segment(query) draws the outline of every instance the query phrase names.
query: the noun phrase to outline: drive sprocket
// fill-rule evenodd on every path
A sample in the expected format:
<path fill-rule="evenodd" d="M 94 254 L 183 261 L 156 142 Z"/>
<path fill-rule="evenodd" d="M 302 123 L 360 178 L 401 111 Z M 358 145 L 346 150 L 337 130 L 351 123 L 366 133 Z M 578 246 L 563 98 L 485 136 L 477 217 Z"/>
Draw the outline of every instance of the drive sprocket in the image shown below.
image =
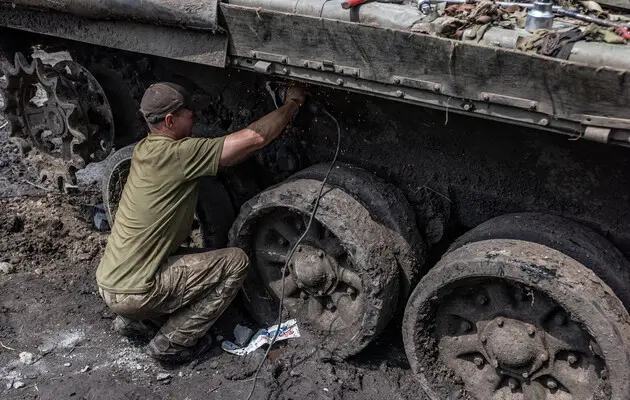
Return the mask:
<path fill-rule="evenodd" d="M 30 64 L 21 53 L 15 53 L 14 65 L 7 63 L 3 64 L 4 80 L 0 80 L 0 86 L 4 100 L 0 108 L 10 124 L 10 140 L 19 147 L 26 161 L 38 170 L 41 181 L 51 181 L 63 190 L 76 183 L 75 172 L 91 162 L 101 161 L 111 152 L 114 136 L 113 116 L 107 99 L 102 89 L 94 77 L 78 63 L 66 60 L 50 65 L 44 64 L 41 59 L 35 57 Z"/>

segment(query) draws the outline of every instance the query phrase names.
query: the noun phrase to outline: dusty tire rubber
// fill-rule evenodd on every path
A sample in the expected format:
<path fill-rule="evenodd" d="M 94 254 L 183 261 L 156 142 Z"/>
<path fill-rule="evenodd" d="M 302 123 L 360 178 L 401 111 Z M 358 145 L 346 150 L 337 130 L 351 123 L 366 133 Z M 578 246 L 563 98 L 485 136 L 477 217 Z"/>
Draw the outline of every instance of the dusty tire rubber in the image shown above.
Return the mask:
<path fill-rule="evenodd" d="M 129 171 L 131 164 L 131 159 L 136 143 L 124 147 L 114 153 L 107 159 L 102 178 L 101 189 L 103 203 L 109 223 L 110 227 L 113 227 L 115 215 Z"/>
<path fill-rule="evenodd" d="M 571 326 L 579 326 L 583 334 L 590 336 L 596 345 L 589 345 L 590 349 L 604 360 L 607 377 L 602 376 L 596 380 L 597 390 L 590 398 L 595 399 L 620 400 L 630 398 L 630 317 L 620 301 L 608 286 L 604 283 L 590 270 L 573 259 L 549 247 L 529 242 L 504 239 L 495 239 L 470 243 L 447 253 L 421 281 L 412 294 L 406 309 L 403 324 L 403 337 L 406 353 L 414 373 L 428 396 L 432 400 L 459 398 L 464 393 L 463 386 L 452 379 L 453 370 L 445 366 L 442 360 L 447 351 L 436 335 L 437 310 L 449 296 L 457 296 L 468 285 L 492 279 L 529 288 L 552 300 L 570 319 Z M 548 360 L 560 362 L 556 354 L 551 353 Z M 483 342 L 484 331 L 476 332 Z M 514 395 L 504 399 L 523 399 Z M 460 341 L 467 336 L 459 336 Z M 517 346 L 520 341 L 512 341 Z"/>
<path fill-rule="evenodd" d="M 396 261 L 394 240 L 402 240 L 400 236 L 376 221 L 368 209 L 354 197 L 340 188 L 328 185 L 324 190 L 315 219 L 320 224 L 338 240 L 345 250 L 356 274 L 360 276 L 361 290 L 357 295 L 361 302 L 361 310 L 356 317 L 356 324 L 337 330 L 322 330 L 315 324 L 309 325 L 307 321 L 297 319 L 305 340 L 313 339 L 311 343 L 325 351 L 328 357 L 339 360 L 344 359 L 361 351 L 389 322 L 397 306 L 399 278 Z M 248 275 L 243 287 L 245 306 L 256 320 L 265 327 L 277 323 L 279 296 L 274 294 L 264 281 L 265 271 L 258 269 L 257 251 L 255 247 L 257 232 L 266 229 L 263 223 L 258 223 L 279 210 L 302 216 L 309 216 L 321 185 L 321 181 L 312 179 L 296 179 L 286 181 L 262 192 L 243 205 L 230 233 L 230 246 L 240 247 L 247 252 L 251 262 Z M 305 302 L 317 297 L 311 294 Z M 305 291 L 297 296 L 296 304 Z M 294 245 L 287 243 L 286 249 Z M 293 279 L 291 274 L 287 279 Z"/>
<path fill-rule="evenodd" d="M 139 103 L 131 95 L 132 90 L 130 86 L 120 75 L 116 70 L 99 63 L 91 63 L 87 68 L 100 84 L 109 102 L 113 114 L 115 134 L 115 147 L 121 149 L 141 139 L 142 135 L 149 131 L 139 111 Z"/>
<path fill-rule="evenodd" d="M 450 246 L 448 251 L 452 251 L 469 243 L 491 239 L 510 239 L 521 240 L 540 244 L 556 250 L 574 259 L 591 270 L 609 286 L 630 311 L 630 263 L 618 249 L 602 236 L 588 228 L 574 221 L 558 216 L 540 213 L 518 213 L 500 216 L 487 221 L 477 226 L 460 237 Z"/>
<path fill-rule="evenodd" d="M 400 235 L 404 240 L 399 242 L 396 251 L 396 258 L 399 265 L 400 283 L 400 299 L 399 310 L 403 310 L 407 299 L 413 289 L 418 282 L 424 265 L 426 247 L 417 227 L 413 210 L 403 193 L 393 185 L 381 181 L 365 170 L 345 163 L 337 163 L 331 172 L 327 182 L 331 185 L 342 189 L 360 201 L 371 213 L 377 221 Z M 323 180 L 329 167 L 327 163 L 313 165 L 292 175 L 288 180 L 305 179 Z"/>

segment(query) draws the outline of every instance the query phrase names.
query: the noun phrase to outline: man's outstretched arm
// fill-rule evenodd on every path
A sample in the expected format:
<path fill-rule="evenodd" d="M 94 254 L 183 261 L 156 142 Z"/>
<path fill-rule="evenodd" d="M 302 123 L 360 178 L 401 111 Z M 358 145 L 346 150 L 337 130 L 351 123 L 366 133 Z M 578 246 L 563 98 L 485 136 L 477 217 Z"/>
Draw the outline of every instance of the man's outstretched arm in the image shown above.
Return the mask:
<path fill-rule="evenodd" d="M 303 104 L 305 99 L 304 90 L 298 87 L 292 87 L 287 91 L 285 104 L 274 111 L 266 115 L 250 125 L 246 128 L 228 135 L 225 138 L 220 160 L 220 166 L 230 166 L 238 163 L 255 151 L 263 147 L 278 137 L 282 131 Z"/>

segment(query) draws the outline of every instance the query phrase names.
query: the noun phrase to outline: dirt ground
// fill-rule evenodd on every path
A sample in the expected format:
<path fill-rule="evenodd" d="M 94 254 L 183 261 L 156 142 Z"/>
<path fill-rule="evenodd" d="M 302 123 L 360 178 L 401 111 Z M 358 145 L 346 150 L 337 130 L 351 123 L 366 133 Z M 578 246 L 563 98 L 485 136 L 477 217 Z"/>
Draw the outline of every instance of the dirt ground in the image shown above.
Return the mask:
<path fill-rule="evenodd" d="M 34 178 L 20 164 L 17 149 L 7 143 L 5 129 L 0 132 L 0 262 L 5 271 L 0 270 L 0 399 L 245 399 L 251 387 L 253 373 L 263 353 L 262 349 L 247 357 L 234 356 L 220 350 L 219 339 L 233 340 L 233 328 L 238 323 L 258 328 L 236 305 L 230 307 L 212 330 L 215 343 L 211 352 L 200 361 L 174 368 L 165 367 L 155 362 L 144 353 L 144 343 L 131 342 L 114 334 L 110 328 L 113 316 L 97 294 L 94 274 L 107 239 L 107 233 L 96 230 L 93 222 L 94 206 L 101 201 L 97 185 L 82 186 L 78 194 L 62 195 L 36 186 Z M 342 363 L 330 362 L 301 338 L 277 345 L 261 373 L 253 399 L 415 399 L 423 398 L 412 376 L 402 347 L 399 324 L 394 321 L 380 337 L 356 358 Z"/>

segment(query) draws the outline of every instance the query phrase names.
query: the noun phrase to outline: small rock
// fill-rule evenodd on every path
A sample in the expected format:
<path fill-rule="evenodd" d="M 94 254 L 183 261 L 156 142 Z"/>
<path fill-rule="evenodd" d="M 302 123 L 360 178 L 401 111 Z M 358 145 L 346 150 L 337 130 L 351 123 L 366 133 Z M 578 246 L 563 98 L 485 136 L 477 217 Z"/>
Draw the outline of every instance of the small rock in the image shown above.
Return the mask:
<path fill-rule="evenodd" d="M 18 389 L 25 387 L 25 383 L 21 381 L 18 381 L 13 383 L 13 388 Z"/>
<path fill-rule="evenodd" d="M 71 365 L 71 363 L 64 363 L 63 366 L 66 367 L 70 367 Z"/>
<path fill-rule="evenodd" d="M 327 392 L 330 390 L 327 388 L 323 388 L 324 391 Z"/>
<path fill-rule="evenodd" d="M 216 339 L 218 342 L 222 342 L 224 338 L 223 336 L 219 335 L 216 337 Z"/>
<path fill-rule="evenodd" d="M 209 365 L 210 369 L 217 369 L 219 365 L 217 361 L 212 361 Z"/>
<path fill-rule="evenodd" d="M 93 218 L 94 220 L 94 225 L 97 230 L 101 231 L 105 231 L 110 229 L 110 226 L 105 213 L 101 212 L 96 212 Z"/>
<path fill-rule="evenodd" d="M 63 227 L 63 223 L 62 221 L 57 219 L 58 220 L 55 220 L 51 221 L 50 226 L 53 230 L 58 231 L 62 229 Z"/>
<path fill-rule="evenodd" d="M 20 232 L 22 231 L 24 227 L 24 223 L 21 217 L 17 216 L 13 216 L 8 225 L 9 229 L 9 231 L 15 233 Z"/>
<path fill-rule="evenodd" d="M 387 370 L 387 361 L 384 361 L 380 364 L 379 369 L 382 372 L 386 372 Z"/>
<path fill-rule="evenodd" d="M 301 373 L 294 370 L 291 370 L 289 373 L 291 377 L 296 377 L 301 375 Z"/>
<path fill-rule="evenodd" d="M 84 373 L 89 371 L 90 370 L 90 366 L 88 365 L 86 366 L 79 371 L 82 373 Z"/>
<path fill-rule="evenodd" d="M 14 385 L 10 382 L 6 384 L 6 389 L 8 390 L 12 388 L 13 386 Z"/>
<path fill-rule="evenodd" d="M 21 352 L 19 355 L 20 361 L 25 364 L 28 365 L 29 365 L 33 364 L 36 360 L 35 356 L 33 353 L 27 352 Z"/>
<path fill-rule="evenodd" d="M 84 239 L 87 235 L 87 233 L 85 231 L 81 230 L 73 230 L 69 232 L 69 236 L 76 239 Z"/>
<path fill-rule="evenodd" d="M 248 342 L 250 338 L 253 334 L 254 333 L 252 329 L 246 326 L 241 325 L 237 324 L 234 329 L 234 331 L 235 341 L 238 345 L 243 346 Z"/>
<path fill-rule="evenodd" d="M 7 262 L 0 262 L 0 273 L 9 274 L 15 272 L 15 266 L 14 266 Z"/>
<path fill-rule="evenodd" d="M 39 346 L 38 345 L 38 350 L 42 355 L 46 355 L 50 353 L 56 348 L 56 344 L 52 342 L 46 342 L 48 343 L 44 343 Z"/>
<path fill-rule="evenodd" d="M 35 274 L 40 275 L 43 273 L 42 269 L 38 268 L 37 267 L 34 271 Z"/>
<path fill-rule="evenodd" d="M 179 377 L 183 377 L 184 375 L 182 371 L 181 370 L 178 374 Z"/>
<path fill-rule="evenodd" d="M 318 353 L 320 361 L 325 362 L 329 362 L 333 360 L 333 355 L 331 351 L 324 349 L 320 349 Z"/>
<path fill-rule="evenodd" d="M 92 258 L 91 254 L 89 253 L 83 253 L 78 256 L 79 261 L 86 261 Z"/>
<path fill-rule="evenodd" d="M 79 192 L 79 187 L 76 185 L 74 185 L 66 183 L 64 186 L 64 190 L 66 194 L 75 194 Z"/>
<path fill-rule="evenodd" d="M 166 381 L 171 379 L 172 377 L 172 375 L 167 373 L 159 373 L 157 376 L 157 380 L 160 381 Z"/>

